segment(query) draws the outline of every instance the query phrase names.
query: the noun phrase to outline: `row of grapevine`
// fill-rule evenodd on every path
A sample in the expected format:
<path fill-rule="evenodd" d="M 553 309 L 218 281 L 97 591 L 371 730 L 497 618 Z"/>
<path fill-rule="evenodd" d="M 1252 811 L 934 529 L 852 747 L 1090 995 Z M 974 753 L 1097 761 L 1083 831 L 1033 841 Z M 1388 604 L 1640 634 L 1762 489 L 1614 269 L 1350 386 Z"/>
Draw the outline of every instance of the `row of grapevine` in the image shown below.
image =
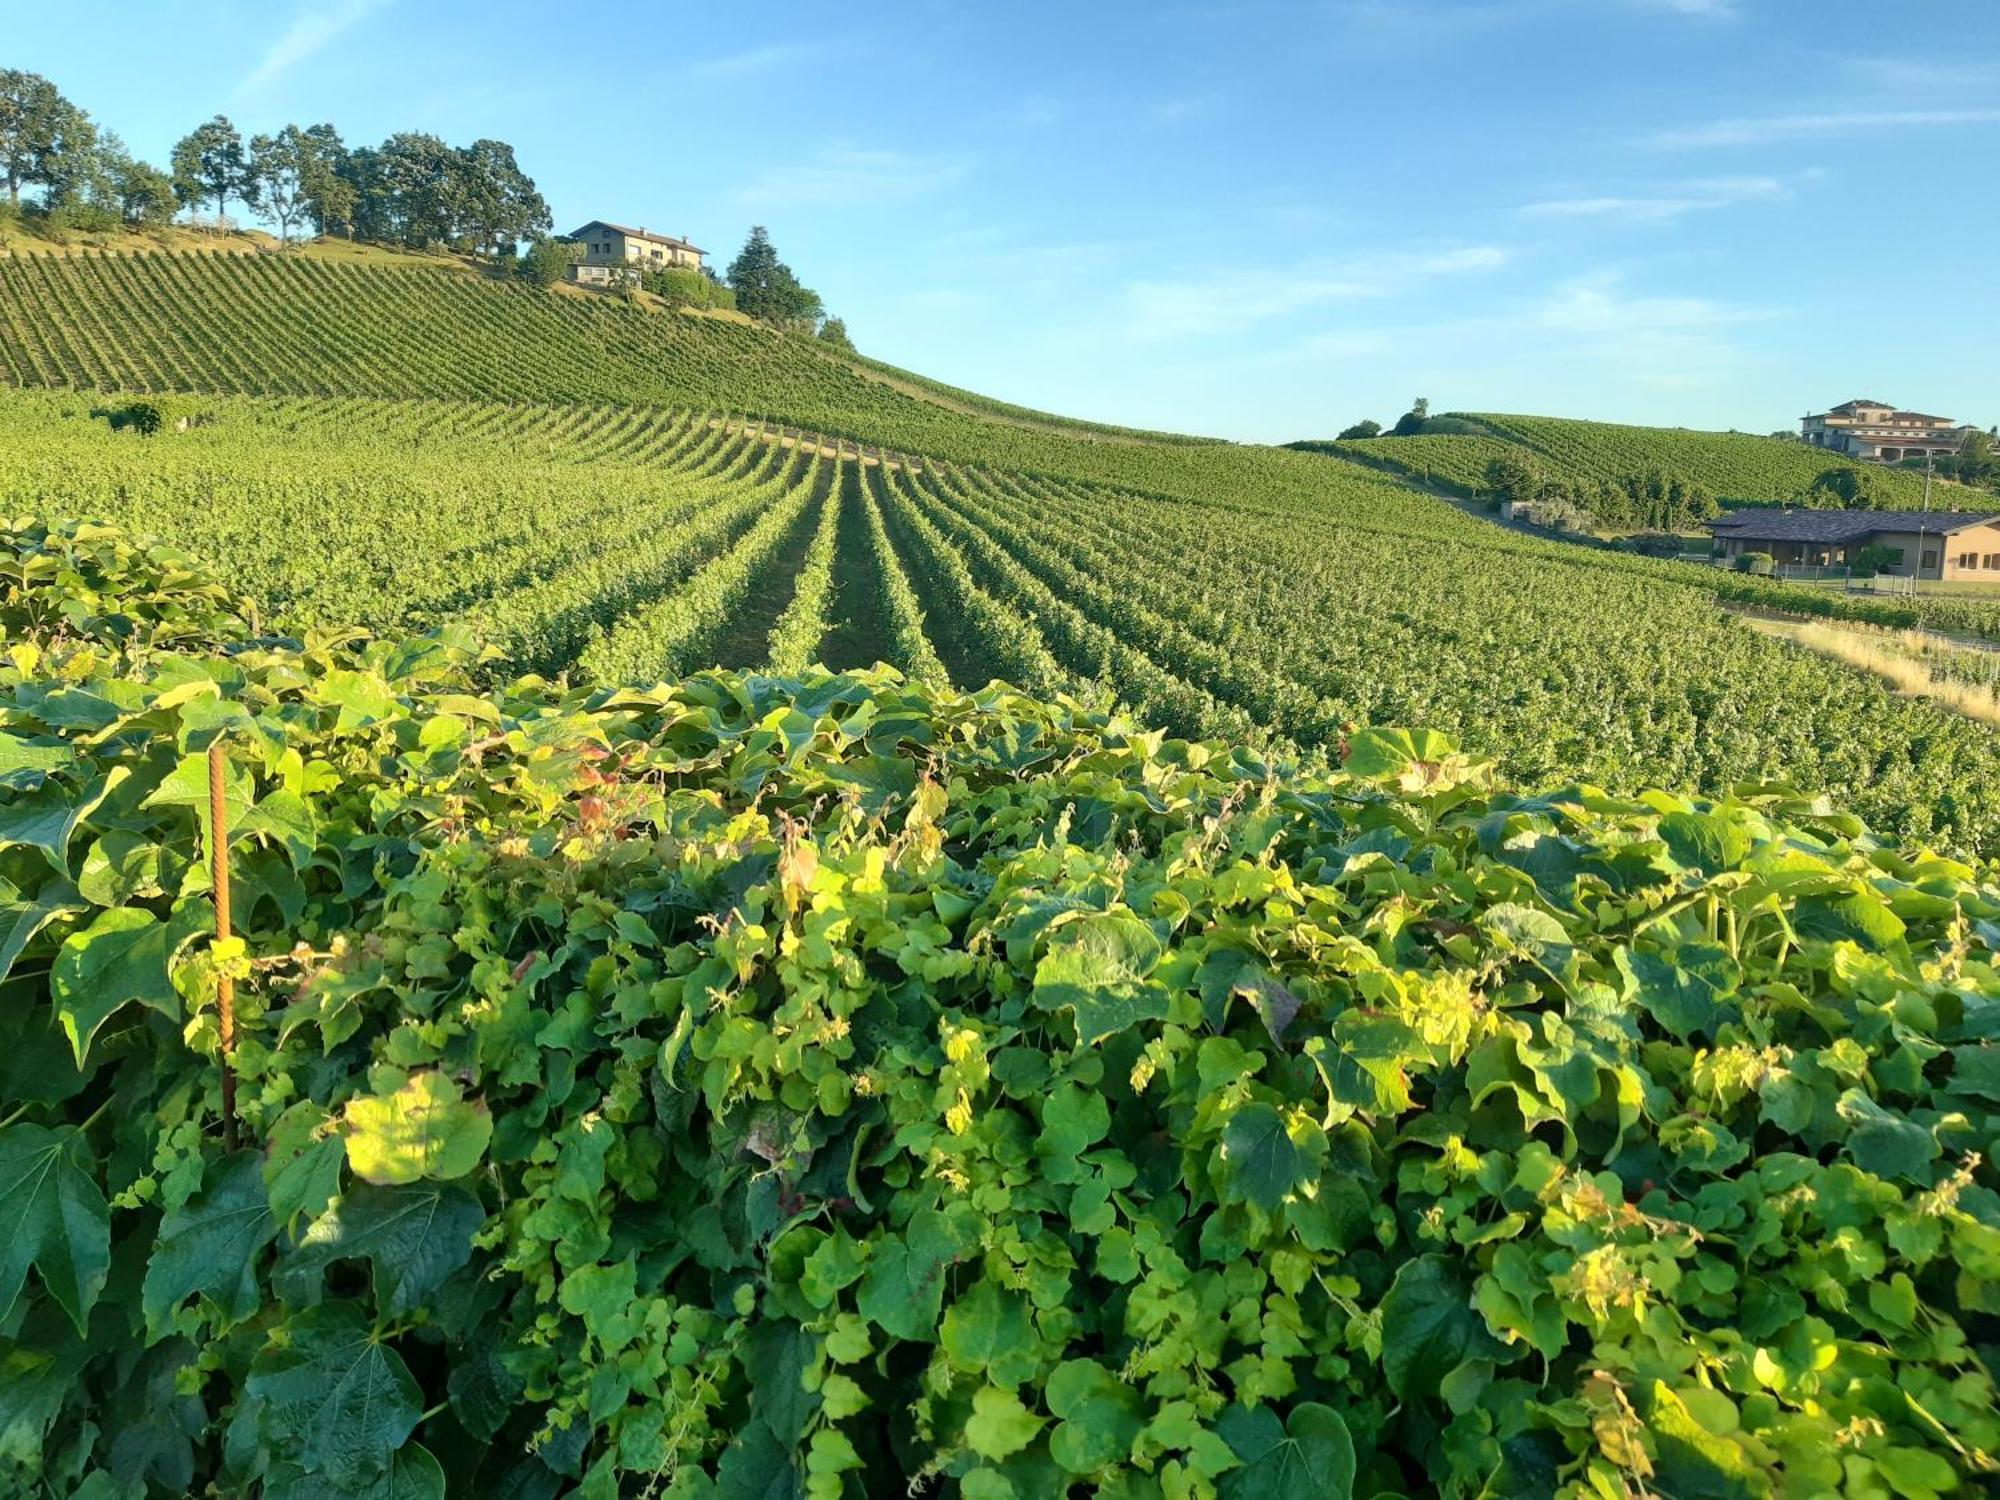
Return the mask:
<path fill-rule="evenodd" d="M 820 517 L 796 579 L 792 599 L 769 633 L 767 659 L 770 671 L 795 676 L 815 660 L 828 628 L 827 611 L 832 598 L 835 544 L 853 476 L 853 467 L 844 465 L 834 478 L 835 492 L 820 506 Z"/>
<path fill-rule="evenodd" d="M 675 590 L 617 618 L 610 626 L 594 628 L 592 638 L 577 655 L 577 666 L 587 677 L 600 682 L 647 682 L 677 676 L 708 664 L 709 648 L 728 619 L 740 594 L 772 557 L 792 528 L 827 506 L 828 495 L 837 487 L 839 459 L 829 463 L 813 452 L 805 481 L 789 487 L 775 503 L 766 507 L 730 549 L 704 565 Z"/>

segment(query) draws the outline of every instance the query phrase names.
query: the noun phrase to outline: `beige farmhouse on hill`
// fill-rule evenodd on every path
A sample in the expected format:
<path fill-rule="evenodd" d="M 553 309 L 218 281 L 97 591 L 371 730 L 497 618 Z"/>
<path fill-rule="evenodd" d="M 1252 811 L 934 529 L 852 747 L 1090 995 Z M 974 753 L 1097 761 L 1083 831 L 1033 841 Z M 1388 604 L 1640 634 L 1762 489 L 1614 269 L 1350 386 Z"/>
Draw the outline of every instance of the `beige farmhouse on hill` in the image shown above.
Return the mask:
<path fill-rule="evenodd" d="M 1857 458 L 1889 462 L 1929 456 L 1941 457 L 1959 453 L 1973 429 L 1946 418 L 1896 408 L 1873 400 L 1859 399 L 1845 402 L 1827 412 L 1802 416 L 1800 434 L 1806 443 Z"/>
<path fill-rule="evenodd" d="M 593 220 L 568 235 L 583 251 L 572 271 L 573 279 L 585 283 L 608 284 L 636 272 L 674 267 L 701 268 L 706 252 L 682 238 L 654 233 L 650 230 Z"/>
<path fill-rule="evenodd" d="M 2000 584 L 2000 515 L 1974 512 L 1813 510 L 1759 507 L 1739 509 L 1710 523 L 1718 556 L 1729 560 L 1747 553 L 1768 555 L 1778 567 L 1839 567 L 1852 565 L 1861 550 L 1870 546 L 1886 549 L 1885 574 L 1929 580 L 1962 580 Z"/>

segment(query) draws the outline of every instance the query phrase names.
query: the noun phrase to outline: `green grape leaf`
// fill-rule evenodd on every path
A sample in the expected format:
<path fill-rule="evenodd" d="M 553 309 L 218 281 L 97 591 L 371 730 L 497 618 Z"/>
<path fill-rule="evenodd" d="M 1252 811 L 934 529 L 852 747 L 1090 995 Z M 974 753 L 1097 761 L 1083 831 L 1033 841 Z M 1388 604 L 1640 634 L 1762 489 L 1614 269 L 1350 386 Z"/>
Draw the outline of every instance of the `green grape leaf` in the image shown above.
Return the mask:
<path fill-rule="evenodd" d="M 20 1294 L 30 1266 L 38 1272 L 43 1287 L 68 1316 L 80 1336 L 85 1334 L 90 1311 L 104 1286 L 110 1266 L 109 1207 L 93 1175 L 89 1148 L 81 1132 L 69 1127 L 50 1129 L 23 1121 L 0 1129 L 0 1324 L 5 1321 Z"/>
<path fill-rule="evenodd" d="M 326 1268 L 341 1260 L 366 1259 L 371 1263 L 378 1310 L 391 1318 L 419 1309 L 471 1256 L 473 1236 L 486 1217 L 477 1198 L 460 1185 L 431 1183 L 382 1186 L 364 1181 L 355 1184 L 309 1226 L 296 1248 L 285 1257 L 273 1279 L 280 1296 L 297 1306 L 318 1301 Z"/>
<path fill-rule="evenodd" d="M 1003 1459 L 1026 1447 L 1044 1425 L 1045 1419 L 1027 1409 L 1013 1390 L 986 1385 L 974 1393 L 971 1414 L 966 1423 L 965 1432 L 968 1445 L 984 1459 Z"/>
<path fill-rule="evenodd" d="M 1728 1001 L 1729 977 L 1726 972 L 1726 954 L 1721 965 L 1712 961 L 1722 950 L 1695 950 L 1688 967 L 1650 953 L 1622 947 L 1616 950 L 1615 961 L 1627 980 L 1625 994 L 1678 1039 L 1713 1035 L 1718 1025 L 1735 1013 Z"/>
<path fill-rule="evenodd" d="M 723 1453 L 717 1467 L 714 1491 L 719 1500 L 801 1500 L 805 1493 L 802 1475 L 791 1451 L 761 1422 L 750 1422 L 738 1433 Z"/>
<path fill-rule="evenodd" d="M 1091 1046 L 1147 1020 L 1164 1020 L 1169 1012 L 1169 994 L 1163 986 L 1147 981 L 1164 953 L 1164 945 L 1150 926 L 1129 912 L 1084 913 L 1058 927 L 1035 971 L 1033 1001 L 1046 1011 L 1069 1007 L 1075 1015 L 1079 1041 Z"/>
<path fill-rule="evenodd" d="M 1337 1412 L 1319 1403 L 1303 1402 L 1294 1407 L 1283 1421 L 1270 1407 L 1231 1406 L 1217 1420 L 1216 1429 L 1241 1465 L 1221 1476 L 1217 1489 L 1220 1500 L 1350 1500 L 1354 1492 L 1356 1456 L 1347 1425 Z"/>
<path fill-rule="evenodd" d="M 1223 1130 L 1220 1152 L 1227 1171 L 1225 1195 L 1232 1201 L 1247 1201 L 1270 1213 L 1310 1177 L 1308 1161 L 1288 1133 L 1284 1118 L 1269 1104 L 1253 1102 L 1238 1109 Z"/>
<path fill-rule="evenodd" d="M 932 1342 L 937 1335 L 944 1283 L 944 1261 L 926 1250 L 914 1248 L 904 1239 L 893 1237 L 874 1241 L 874 1251 L 860 1284 L 856 1304 L 862 1314 L 896 1338 L 913 1342 Z"/>
<path fill-rule="evenodd" d="M 300 1313 L 274 1327 L 269 1340 L 252 1361 L 244 1389 L 263 1403 L 260 1428 L 275 1452 L 338 1491 L 353 1491 L 390 1472 L 394 1456 L 414 1430 L 424 1408 L 421 1391 L 401 1357 L 381 1340 L 362 1308 L 350 1302 L 333 1302 Z"/>
<path fill-rule="evenodd" d="M 478 1167 L 492 1134 L 492 1121 L 483 1103 L 463 1101 L 458 1086 L 444 1073 L 434 1070 L 412 1075 L 393 1095 L 361 1096 L 349 1101 L 345 1109 L 347 1155 L 350 1166 L 362 1178 L 380 1185 L 406 1184 L 426 1178 L 449 1180 L 467 1175 Z"/>
<path fill-rule="evenodd" d="M 79 1067 L 83 1065 L 94 1037 L 111 1015 L 128 1003 L 139 1003 L 177 1021 L 182 1005 L 167 972 L 173 928 L 138 908 L 115 908 L 102 912 L 90 926 L 68 937 L 56 959 L 49 986 Z"/>
<path fill-rule="evenodd" d="M 997 1384 L 1014 1386 L 1032 1378 L 1038 1365 L 1037 1341 L 1026 1298 L 983 1278 L 946 1311 L 940 1330 L 940 1343 L 953 1367 L 968 1373 L 985 1373 Z"/>
<path fill-rule="evenodd" d="M 1050 1435 L 1050 1453 L 1066 1472 L 1077 1475 L 1093 1474 L 1125 1461 L 1144 1426 L 1140 1395 L 1092 1359 L 1074 1359 L 1058 1365 L 1049 1378 L 1044 1393 L 1051 1411 L 1061 1420 Z"/>
<path fill-rule="evenodd" d="M 1860 1089 L 1849 1089 L 1840 1096 L 1837 1107 L 1840 1117 L 1851 1125 L 1844 1147 L 1857 1166 L 1882 1178 L 1907 1180 L 1928 1185 L 1931 1165 L 1942 1153 L 1933 1131 L 1884 1109 Z"/>
<path fill-rule="evenodd" d="M 1403 1264 L 1381 1306 L 1383 1365 L 1390 1389 L 1401 1400 L 1438 1395 L 1446 1376 L 1465 1360 L 1485 1351 L 1492 1345 L 1480 1315 L 1472 1305 L 1472 1290 L 1459 1263 L 1440 1254 L 1426 1254 Z"/>
<path fill-rule="evenodd" d="M 255 1314 L 261 1301 L 254 1259 L 278 1232 L 257 1154 L 241 1151 L 209 1170 L 201 1191 L 164 1215 L 144 1279 L 141 1302 L 149 1330 L 156 1338 L 166 1329 L 174 1311 L 190 1296 L 198 1293 L 214 1302 L 226 1314 L 225 1328 Z"/>
<path fill-rule="evenodd" d="M 0 880 L 0 980 L 4 980 L 35 935 L 57 916 L 81 911 L 86 908 L 76 887 L 63 880 L 49 881 L 38 887 L 28 899 L 20 899 L 21 893 L 5 880 Z"/>

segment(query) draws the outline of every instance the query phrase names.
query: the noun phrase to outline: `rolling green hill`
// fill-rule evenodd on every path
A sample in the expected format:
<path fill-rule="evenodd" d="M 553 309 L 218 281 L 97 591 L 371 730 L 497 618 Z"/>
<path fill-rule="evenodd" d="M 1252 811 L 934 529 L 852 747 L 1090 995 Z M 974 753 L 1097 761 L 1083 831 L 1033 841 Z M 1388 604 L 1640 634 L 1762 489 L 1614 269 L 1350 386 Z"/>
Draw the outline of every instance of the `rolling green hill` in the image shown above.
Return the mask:
<path fill-rule="evenodd" d="M 1798 443 L 1750 434 L 1639 426 L 1560 418 L 1494 414 L 1453 414 L 1483 427 L 1481 434 L 1377 438 L 1296 445 L 1365 464 L 1467 495 L 1484 491 L 1487 463 L 1525 448 L 1549 474 L 1577 481 L 1611 482 L 1655 468 L 1695 480 L 1724 503 L 1771 504 L 1796 499 L 1830 468 L 1864 471 L 1897 505 L 1914 508 L 1922 501 L 1922 476 L 1857 462 Z M 1939 508 L 2000 508 L 1995 497 L 1939 480 L 1932 499 Z"/>
<path fill-rule="evenodd" d="M 715 409 L 971 460 L 1028 460 L 1046 437 L 1078 444 L 1195 441 L 1060 418 L 984 398 L 874 361 L 850 360 L 811 340 L 783 335 L 743 320 L 675 313 L 601 294 L 551 292 L 482 276 L 448 263 L 381 266 L 302 255 L 220 253 L 88 254 L 0 258 L 0 383 L 108 391 L 206 391 L 269 395 L 415 397 L 536 402 L 591 402 Z"/>

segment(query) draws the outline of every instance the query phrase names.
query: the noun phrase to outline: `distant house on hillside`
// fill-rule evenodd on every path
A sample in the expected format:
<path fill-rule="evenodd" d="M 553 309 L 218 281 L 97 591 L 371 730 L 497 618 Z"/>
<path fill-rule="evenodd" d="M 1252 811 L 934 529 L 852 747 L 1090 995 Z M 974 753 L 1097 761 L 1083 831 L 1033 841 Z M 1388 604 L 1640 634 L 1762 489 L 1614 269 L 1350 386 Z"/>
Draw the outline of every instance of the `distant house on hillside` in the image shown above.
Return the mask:
<path fill-rule="evenodd" d="M 1962 580 L 2000 584 L 2000 515 L 1976 512 L 1815 510 L 1762 507 L 1739 509 L 1709 523 L 1720 556 L 1731 559 L 1746 553 L 1768 554 L 1778 566 L 1839 567 L 1849 565 L 1864 547 L 1881 546 L 1896 555 L 1883 573 L 1929 580 Z"/>
<path fill-rule="evenodd" d="M 569 238 L 582 247 L 582 255 L 573 269 L 573 279 L 583 283 L 607 284 L 621 280 L 636 272 L 677 267 L 701 269 L 706 252 L 683 239 L 604 221 L 591 221 L 572 232 Z"/>
<path fill-rule="evenodd" d="M 1972 429 L 1945 418 L 1895 408 L 1876 401 L 1861 399 L 1845 402 L 1825 413 L 1802 417 L 1800 432 L 1804 442 L 1855 458 L 1891 462 L 1930 455 L 1942 457 L 1959 453 Z"/>

